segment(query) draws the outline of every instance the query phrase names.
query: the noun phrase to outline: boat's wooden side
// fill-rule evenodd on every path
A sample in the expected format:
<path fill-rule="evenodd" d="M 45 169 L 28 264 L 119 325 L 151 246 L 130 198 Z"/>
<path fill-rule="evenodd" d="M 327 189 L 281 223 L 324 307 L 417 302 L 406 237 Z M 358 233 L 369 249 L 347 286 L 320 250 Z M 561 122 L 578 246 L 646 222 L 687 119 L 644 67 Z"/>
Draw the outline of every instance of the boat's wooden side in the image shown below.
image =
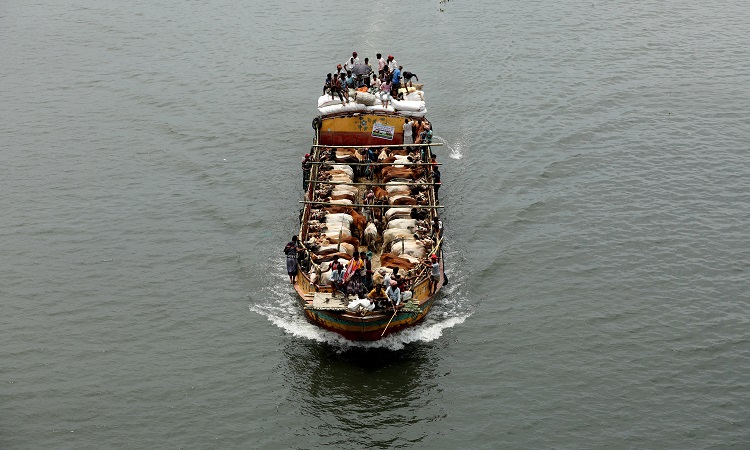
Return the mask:
<path fill-rule="evenodd" d="M 398 116 L 372 113 L 372 114 L 359 113 L 355 115 L 336 117 L 320 118 L 320 123 L 318 143 L 322 145 L 385 145 L 403 142 L 403 133 L 404 117 Z M 375 124 L 381 125 L 377 128 L 383 132 L 373 134 Z"/>
<path fill-rule="evenodd" d="M 299 274 L 294 287 L 297 293 L 297 297 L 308 320 L 324 329 L 337 333 L 350 340 L 363 341 L 369 341 L 378 340 L 384 337 L 415 325 L 424 319 L 432 307 L 436 297 L 444 282 L 442 262 L 441 257 L 441 277 L 434 292 L 430 294 L 427 280 L 422 281 L 412 288 L 413 300 L 417 306 L 416 310 L 398 312 L 394 315 L 392 310 L 374 311 L 361 315 L 355 312 L 318 309 L 313 308 L 312 297 L 315 292 L 330 292 L 328 287 L 312 285 L 306 274 Z"/>

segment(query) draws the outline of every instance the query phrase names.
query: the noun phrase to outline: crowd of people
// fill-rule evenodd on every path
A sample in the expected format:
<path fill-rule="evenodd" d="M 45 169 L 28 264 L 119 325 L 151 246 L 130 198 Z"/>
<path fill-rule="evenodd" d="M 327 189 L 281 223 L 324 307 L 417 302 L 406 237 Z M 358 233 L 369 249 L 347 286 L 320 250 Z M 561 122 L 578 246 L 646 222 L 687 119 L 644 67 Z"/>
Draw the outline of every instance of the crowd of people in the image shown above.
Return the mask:
<path fill-rule="evenodd" d="M 359 58 L 357 52 L 353 52 L 351 57 L 343 64 L 337 64 L 336 72 L 328 73 L 323 88 L 323 94 L 329 94 L 334 100 L 337 96 L 343 104 L 350 101 L 349 90 L 358 90 L 378 95 L 386 108 L 391 98 L 403 99 L 406 85 L 413 86 L 413 80 L 420 81 L 415 73 L 403 70 L 403 66 L 399 65 L 392 54 L 384 58 L 381 53 L 376 54 L 377 70 L 372 66 L 368 57 L 362 62 Z"/>

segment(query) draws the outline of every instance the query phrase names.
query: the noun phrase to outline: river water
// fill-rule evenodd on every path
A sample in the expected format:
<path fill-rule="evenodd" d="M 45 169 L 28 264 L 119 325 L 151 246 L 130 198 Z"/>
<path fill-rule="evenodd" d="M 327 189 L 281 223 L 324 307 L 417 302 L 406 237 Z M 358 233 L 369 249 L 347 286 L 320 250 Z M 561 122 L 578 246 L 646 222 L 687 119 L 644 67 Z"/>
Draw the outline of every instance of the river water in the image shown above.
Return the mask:
<path fill-rule="evenodd" d="M 750 10 L 745 2 L 656 1 L 570 2 L 386 0 L 363 7 L 351 2 L 7 0 L 0 5 L 0 192 L 0 448 L 448 448 L 750 448 L 750 167 L 748 159 L 750 136 Z M 300 161 L 312 140 L 311 122 L 325 76 L 354 49 L 363 57 L 389 53 L 423 82 L 443 170 L 448 285 L 424 325 L 376 343 L 351 344 L 307 324 L 294 300 L 283 266 L 282 246 L 295 231 L 301 195 Z"/>

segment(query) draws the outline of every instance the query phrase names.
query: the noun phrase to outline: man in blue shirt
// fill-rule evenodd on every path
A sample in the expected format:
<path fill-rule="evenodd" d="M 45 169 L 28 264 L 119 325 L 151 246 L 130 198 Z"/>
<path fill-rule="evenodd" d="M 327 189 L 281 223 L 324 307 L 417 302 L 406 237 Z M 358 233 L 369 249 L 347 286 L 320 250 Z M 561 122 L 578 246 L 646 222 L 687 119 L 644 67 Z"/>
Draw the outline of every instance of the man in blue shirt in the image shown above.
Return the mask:
<path fill-rule="evenodd" d="M 402 66 L 400 66 L 392 71 L 392 91 L 397 95 L 392 95 L 395 99 L 398 95 L 398 91 L 400 87 L 400 83 L 401 73 Z"/>

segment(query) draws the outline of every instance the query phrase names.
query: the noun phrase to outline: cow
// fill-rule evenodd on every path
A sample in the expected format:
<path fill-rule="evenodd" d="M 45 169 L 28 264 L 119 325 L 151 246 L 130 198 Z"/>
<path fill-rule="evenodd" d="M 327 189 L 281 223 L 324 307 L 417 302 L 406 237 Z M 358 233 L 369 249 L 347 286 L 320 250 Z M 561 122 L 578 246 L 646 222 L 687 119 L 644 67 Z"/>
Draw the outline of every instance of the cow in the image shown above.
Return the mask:
<path fill-rule="evenodd" d="M 326 207 L 324 210 L 329 213 L 344 213 L 348 214 L 352 216 L 352 226 L 351 230 L 353 236 L 361 237 L 363 231 L 367 223 L 366 217 L 349 206 L 339 204 Z"/>
<path fill-rule="evenodd" d="M 406 254 L 421 259 L 426 257 L 426 251 L 424 246 L 419 242 L 413 239 L 408 239 L 403 241 L 394 243 L 391 247 L 391 253 L 398 255 Z"/>
<path fill-rule="evenodd" d="M 359 248 L 360 244 L 360 241 L 356 238 L 352 236 L 342 236 L 341 240 L 336 237 L 328 238 L 328 239 L 331 243 L 336 244 L 340 242 L 342 243 L 346 243 L 352 245 L 355 250 Z"/>
<path fill-rule="evenodd" d="M 361 157 L 355 149 L 341 148 L 336 149 L 336 154 L 335 159 L 337 163 L 357 163 L 361 161 Z"/>
<path fill-rule="evenodd" d="M 410 218 L 411 212 L 411 208 L 401 207 L 394 207 L 388 209 L 385 214 L 386 220 L 390 221 L 391 220 L 397 218 Z"/>
<path fill-rule="evenodd" d="M 354 177 L 354 172 L 351 166 L 343 164 L 335 164 L 333 165 L 332 166 L 332 170 L 340 171 L 346 173 L 349 177 L 353 179 Z"/>
<path fill-rule="evenodd" d="M 408 271 L 414 268 L 418 264 L 418 260 L 412 257 L 406 255 L 402 256 L 399 256 L 392 253 L 385 253 L 381 255 L 380 260 L 381 266 L 391 268 L 398 267 L 402 271 Z"/>
<path fill-rule="evenodd" d="M 328 202 L 333 202 L 339 200 L 348 200 L 351 204 L 355 203 L 356 199 L 354 195 L 349 193 L 339 193 L 333 192 L 329 198 L 328 196 Z M 416 201 L 412 204 L 416 204 Z"/>
<path fill-rule="evenodd" d="M 383 182 L 387 183 L 392 180 L 397 179 L 417 180 L 423 176 L 424 171 L 421 169 L 388 166 L 383 168 L 381 172 Z"/>
<path fill-rule="evenodd" d="M 418 205 L 417 199 L 416 199 L 408 195 L 397 195 L 389 198 L 389 203 L 392 205 Z"/>
<path fill-rule="evenodd" d="M 378 186 L 374 186 L 373 189 L 372 187 L 375 201 L 386 202 L 388 201 L 388 191 Z"/>
<path fill-rule="evenodd" d="M 365 244 L 369 248 L 373 248 L 378 238 L 377 226 L 373 222 L 369 222 L 366 227 L 363 233 L 363 240 Z"/>
<path fill-rule="evenodd" d="M 383 242 L 384 246 L 387 246 L 396 240 L 401 239 L 413 239 L 413 232 L 407 229 L 395 228 L 384 230 L 383 235 Z"/>
<path fill-rule="evenodd" d="M 411 192 L 410 186 L 399 183 L 392 183 L 394 184 L 389 183 L 385 188 L 389 196 L 394 195 L 409 195 Z"/>
<path fill-rule="evenodd" d="M 416 225 L 417 220 L 413 219 L 394 219 L 389 221 L 387 227 L 389 229 L 395 228 L 406 229 L 413 229 Z"/>
<path fill-rule="evenodd" d="M 343 242 L 339 244 L 331 244 L 319 247 L 314 253 L 316 257 L 322 257 L 333 254 L 338 253 L 345 253 L 349 255 L 353 255 L 355 249 L 353 245 Z"/>

